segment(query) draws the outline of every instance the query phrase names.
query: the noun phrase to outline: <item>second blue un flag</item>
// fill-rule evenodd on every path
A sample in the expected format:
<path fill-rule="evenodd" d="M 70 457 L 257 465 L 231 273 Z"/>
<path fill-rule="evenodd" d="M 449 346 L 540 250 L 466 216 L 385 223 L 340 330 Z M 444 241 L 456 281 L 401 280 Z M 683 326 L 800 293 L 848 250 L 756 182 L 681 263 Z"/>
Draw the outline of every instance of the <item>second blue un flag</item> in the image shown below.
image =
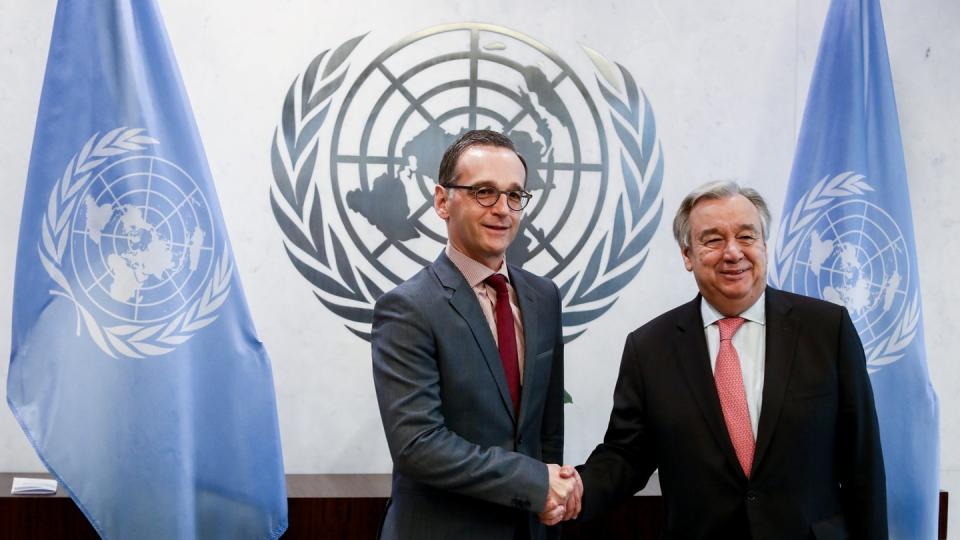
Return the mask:
<path fill-rule="evenodd" d="M 877 0 L 833 0 L 826 20 L 801 129 L 770 275 L 773 286 L 845 305 L 851 314 L 864 346 L 874 392 L 886 472 L 889 533 L 893 539 L 932 539 L 937 537 L 938 485 L 938 403 L 927 373 L 917 261 L 907 181 L 896 106 L 880 8 Z"/>

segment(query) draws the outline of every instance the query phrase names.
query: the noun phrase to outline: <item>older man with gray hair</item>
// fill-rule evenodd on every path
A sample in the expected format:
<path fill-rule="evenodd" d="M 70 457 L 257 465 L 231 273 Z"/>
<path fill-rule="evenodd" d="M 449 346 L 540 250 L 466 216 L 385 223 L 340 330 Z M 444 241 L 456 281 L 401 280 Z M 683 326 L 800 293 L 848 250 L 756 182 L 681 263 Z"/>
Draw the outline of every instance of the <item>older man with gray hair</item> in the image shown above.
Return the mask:
<path fill-rule="evenodd" d="M 887 538 L 885 479 L 877 419 L 863 349 L 848 312 L 842 306 L 773 289 L 766 285 L 767 243 L 770 214 L 760 193 L 732 182 L 715 182 L 699 187 L 683 199 L 674 221 L 674 231 L 685 268 L 692 273 L 700 293 L 691 301 L 660 316 L 631 333 L 626 340 L 609 426 L 603 441 L 579 470 L 584 486 L 582 520 L 639 491 L 657 468 L 666 510 L 665 533 L 667 538 Z"/>

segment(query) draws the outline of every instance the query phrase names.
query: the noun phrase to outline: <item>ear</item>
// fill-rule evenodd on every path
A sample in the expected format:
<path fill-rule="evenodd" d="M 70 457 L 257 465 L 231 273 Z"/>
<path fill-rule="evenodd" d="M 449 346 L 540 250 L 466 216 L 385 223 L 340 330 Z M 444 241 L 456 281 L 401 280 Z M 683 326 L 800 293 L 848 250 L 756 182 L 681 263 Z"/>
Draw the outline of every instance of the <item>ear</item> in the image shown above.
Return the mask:
<path fill-rule="evenodd" d="M 434 195 L 434 207 L 435 211 L 440 218 L 446 222 L 449 218 L 449 213 L 447 207 L 448 199 L 446 190 L 439 184 L 435 186 Z"/>
<path fill-rule="evenodd" d="M 690 256 L 690 247 L 686 247 L 681 249 L 681 253 L 684 263 L 684 265 L 687 271 L 693 271 L 693 262 Z"/>

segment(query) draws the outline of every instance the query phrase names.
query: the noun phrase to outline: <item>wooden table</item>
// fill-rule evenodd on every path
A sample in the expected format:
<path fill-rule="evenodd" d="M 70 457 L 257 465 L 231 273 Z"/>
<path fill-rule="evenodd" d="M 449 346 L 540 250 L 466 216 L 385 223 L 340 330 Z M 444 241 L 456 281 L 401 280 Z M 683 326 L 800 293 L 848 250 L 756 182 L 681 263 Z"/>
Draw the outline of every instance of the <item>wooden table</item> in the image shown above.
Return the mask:
<path fill-rule="evenodd" d="M 390 474 L 353 474 L 349 475 L 287 475 L 289 527 L 283 539 L 371 539 L 375 537 L 390 490 Z M 99 538 L 78 508 L 62 489 L 52 496 L 12 496 L 10 492 L 13 476 L 49 478 L 46 474 L 0 473 L 0 534 L 5 538 L 36 540 L 59 539 L 95 540 Z M 588 523 L 564 526 L 563 539 L 568 540 L 659 538 L 663 525 L 663 504 L 660 496 L 637 496 L 620 504 L 602 516 Z M 939 539 L 946 539 L 948 493 L 940 492 Z"/>

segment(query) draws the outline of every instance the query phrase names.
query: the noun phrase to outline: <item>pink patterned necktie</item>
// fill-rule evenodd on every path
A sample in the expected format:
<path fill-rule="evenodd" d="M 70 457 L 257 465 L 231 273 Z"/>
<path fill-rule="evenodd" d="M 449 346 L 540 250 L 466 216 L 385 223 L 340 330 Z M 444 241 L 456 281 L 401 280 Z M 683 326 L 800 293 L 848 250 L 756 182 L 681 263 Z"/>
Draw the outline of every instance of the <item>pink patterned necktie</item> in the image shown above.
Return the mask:
<path fill-rule="evenodd" d="M 742 317 L 719 319 L 720 341 L 719 350 L 714 370 L 715 382 L 726 426 L 738 460 L 745 474 L 749 478 L 755 450 L 755 440 L 753 435 L 738 354 L 732 343 L 733 336 L 746 321 Z"/>
<path fill-rule="evenodd" d="M 496 290 L 495 316 L 498 338 L 498 347 L 515 414 L 518 414 L 520 405 L 520 383 L 519 362 L 514 318 L 510 300 L 506 277 L 501 274 L 493 274 L 484 281 Z"/>

